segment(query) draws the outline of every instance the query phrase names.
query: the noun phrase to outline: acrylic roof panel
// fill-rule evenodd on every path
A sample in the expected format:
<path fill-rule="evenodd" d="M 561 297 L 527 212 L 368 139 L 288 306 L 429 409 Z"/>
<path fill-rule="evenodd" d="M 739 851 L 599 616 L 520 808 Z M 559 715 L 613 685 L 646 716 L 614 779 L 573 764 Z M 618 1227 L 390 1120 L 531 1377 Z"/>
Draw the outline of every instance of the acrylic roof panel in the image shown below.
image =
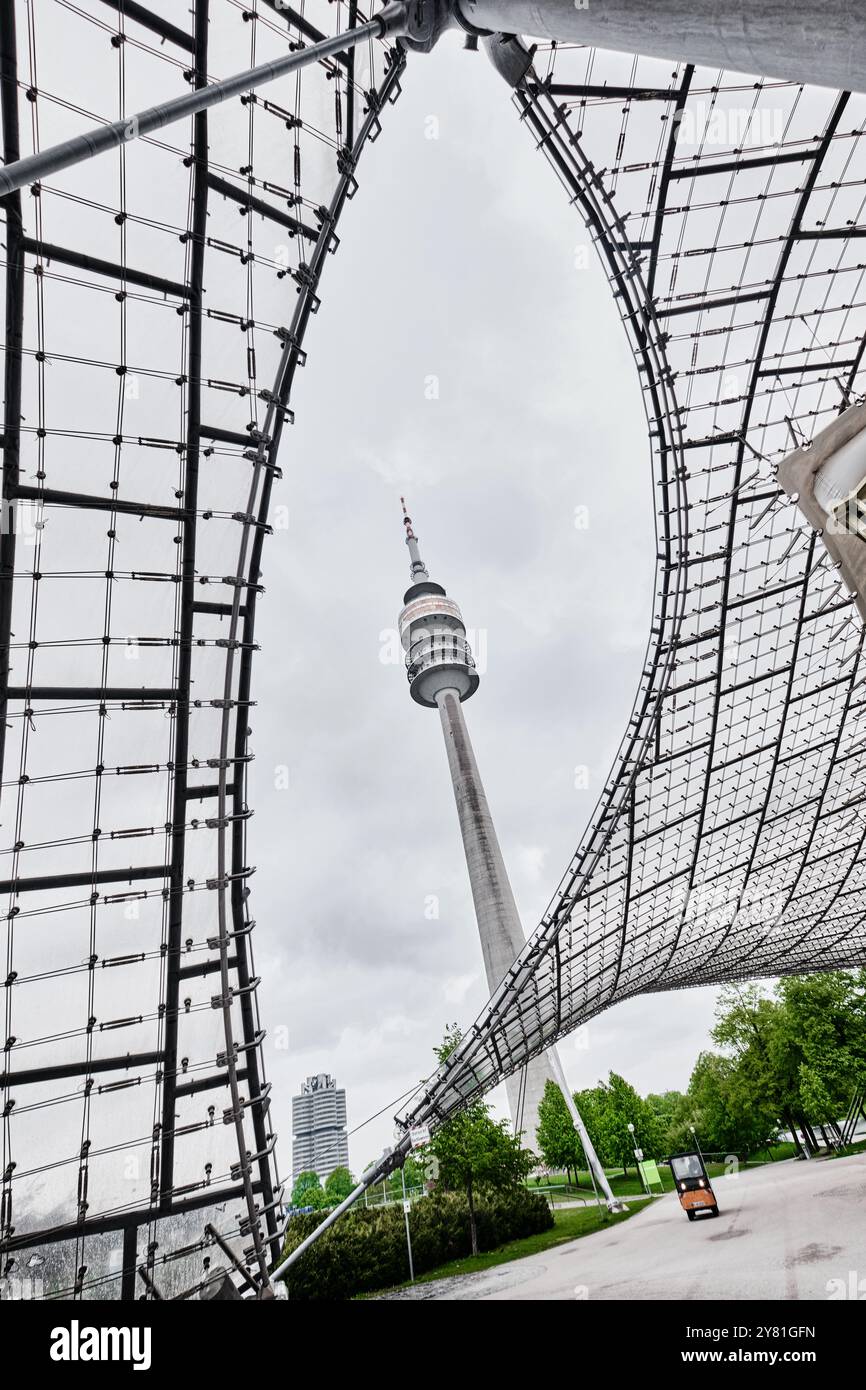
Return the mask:
<path fill-rule="evenodd" d="M 259 1273 L 277 1248 L 280 1195 L 261 1050 L 249 892 L 256 857 L 247 844 L 247 729 L 259 558 L 293 373 L 358 154 L 375 122 L 369 92 L 394 93 L 401 63 L 393 50 L 373 41 L 353 56 L 323 60 L 280 84 L 60 174 L 8 201 L 5 276 L 7 355 L 4 492 L 16 520 L 2 535 L 10 651 L 3 786 L 6 987 L 1 1242 L 6 1275 L 44 1258 L 45 1293 L 128 1297 L 143 1292 L 148 1278 L 164 1295 L 195 1285 L 208 1265 L 210 1220 Z M 354 4 L 311 0 L 300 11 L 267 3 L 151 4 L 127 14 L 101 0 L 32 0 L 0 16 L 5 62 L 18 84 L 4 111 L 5 162 L 213 80 L 364 20 Z"/>
<path fill-rule="evenodd" d="M 791 972 L 859 966 L 866 958 L 863 887 L 866 835 L 860 774 L 866 754 L 866 685 L 860 616 L 822 544 L 776 481 L 777 463 L 861 396 L 866 306 L 862 245 L 866 166 L 864 98 L 643 59 L 630 61 L 560 44 L 541 47 L 514 99 L 523 126 L 544 153 L 593 235 L 633 347 L 645 399 L 656 502 L 658 567 L 652 630 L 633 717 L 597 810 L 537 930 L 454 1056 L 412 1103 L 408 1117 L 436 1121 L 610 1004 L 639 993 Z"/>
<path fill-rule="evenodd" d="M 256 1001 L 249 890 L 256 857 L 245 788 L 246 732 L 260 556 L 294 373 L 343 200 L 353 191 L 356 160 L 404 66 L 396 51 L 376 42 L 137 145 L 59 175 L 7 203 L 5 491 L 17 523 L 2 536 L 10 667 L 3 775 L 7 907 L 2 1231 L 6 1260 L 45 1251 L 52 1292 L 132 1293 L 139 1265 L 158 1288 L 174 1292 L 201 1277 L 210 1218 L 258 1268 L 275 1248 L 278 1189 Z M 862 204 L 865 175 L 862 98 L 563 45 L 541 47 L 513 104 L 593 234 L 630 338 L 645 396 L 656 503 L 657 581 L 652 633 L 632 719 L 598 808 L 537 931 L 456 1054 L 411 1109 L 435 1121 L 609 1004 L 642 991 L 862 963 L 865 821 L 858 786 L 866 752 L 861 624 L 830 560 L 775 480 L 775 464 L 860 396 L 864 327 Z M 353 4 L 312 0 L 302 8 L 199 0 L 190 14 L 153 0 L 148 24 L 98 0 L 37 0 L 0 16 L 5 61 L 17 64 L 18 102 L 5 101 L 5 160 L 214 78 L 364 20 Z"/>

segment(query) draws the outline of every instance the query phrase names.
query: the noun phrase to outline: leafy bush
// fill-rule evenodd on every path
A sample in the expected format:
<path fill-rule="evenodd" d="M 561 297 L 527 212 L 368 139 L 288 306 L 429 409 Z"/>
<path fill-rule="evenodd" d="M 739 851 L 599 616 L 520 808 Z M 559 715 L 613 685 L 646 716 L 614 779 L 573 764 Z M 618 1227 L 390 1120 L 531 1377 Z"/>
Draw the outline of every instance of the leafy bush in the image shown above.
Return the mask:
<path fill-rule="evenodd" d="M 403 1211 L 400 1203 L 385 1207 L 355 1209 L 324 1234 L 287 1274 L 290 1298 L 306 1300 L 338 1300 L 404 1282 L 408 1277 L 408 1262 Z M 425 1198 L 412 1206 L 410 1226 L 415 1273 L 419 1274 L 470 1254 L 471 1244 L 468 1204 L 465 1195 L 442 1191 Z M 480 1251 L 489 1251 L 507 1242 L 549 1229 L 554 1221 L 545 1198 L 517 1185 L 507 1190 L 482 1194 L 476 1199 L 476 1216 Z M 293 1217 L 288 1226 L 284 1255 L 296 1248 L 324 1219 L 323 1213 L 312 1213 Z"/>

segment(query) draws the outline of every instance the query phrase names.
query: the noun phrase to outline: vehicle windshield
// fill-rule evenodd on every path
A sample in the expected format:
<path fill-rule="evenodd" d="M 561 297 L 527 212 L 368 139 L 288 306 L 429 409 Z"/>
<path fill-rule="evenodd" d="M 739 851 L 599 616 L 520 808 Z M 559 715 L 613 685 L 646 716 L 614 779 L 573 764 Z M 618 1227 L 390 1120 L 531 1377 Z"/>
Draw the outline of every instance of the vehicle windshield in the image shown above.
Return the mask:
<path fill-rule="evenodd" d="M 674 1176 L 678 1181 L 689 1178 L 698 1178 L 703 1176 L 703 1168 L 700 1159 L 696 1153 L 672 1158 L 671 1165 Z"/>

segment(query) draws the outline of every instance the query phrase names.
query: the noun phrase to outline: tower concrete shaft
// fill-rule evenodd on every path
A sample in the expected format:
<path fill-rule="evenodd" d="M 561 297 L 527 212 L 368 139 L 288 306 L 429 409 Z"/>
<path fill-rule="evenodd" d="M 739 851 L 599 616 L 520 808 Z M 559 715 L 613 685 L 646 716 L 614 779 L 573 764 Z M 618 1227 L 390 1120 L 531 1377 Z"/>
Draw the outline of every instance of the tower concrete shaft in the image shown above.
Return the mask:
<path fill-rule="evenodd" d="M 457 690 L 445 688 L 435 695 L 441 720 L 480 937 L 488 987 L 492 994 L 526 943 L 521 922 L 467 728 Z M 536 1136 L 538 1109 L 547 1081 L 555 1079 L 546 1055 L 531 1060 L 523 1070 L 505 1079 L 514 1130 L 523 1132 L 527 1146 L 537 1149 Z"/>

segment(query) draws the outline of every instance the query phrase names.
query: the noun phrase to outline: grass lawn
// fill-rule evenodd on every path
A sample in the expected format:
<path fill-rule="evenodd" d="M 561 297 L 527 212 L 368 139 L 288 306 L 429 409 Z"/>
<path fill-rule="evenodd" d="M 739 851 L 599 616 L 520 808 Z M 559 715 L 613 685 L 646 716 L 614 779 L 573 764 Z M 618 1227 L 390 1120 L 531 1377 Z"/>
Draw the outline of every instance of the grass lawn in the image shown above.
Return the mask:
<path fill-rule="evenodd" d="M 562 1199 L 569 1195 L 592 1197 L 593 1193 L 589 1171 L 581 1171 L 578 1175 L 578 1186 L 567 1182 L 565 1174 L 553 1174 L 544 1177 L 538 1185 L 542 1189 L 553 1187 L 562 1189 Z M 622 1168 L 609 1168 L 605 1170 L 615 1196 L 633 1196 L 642 1194 L 644 1190 L 639 1177 L 632 1166 L 625 1175 Z M 748 1168 L 762 1166 L 770 1162 L 792 1157 L 796 1149 L 790 1142 L 773 1146 L 772 1152 L 765 1150 L 749 1159 Z M 724 1162 L 709 1160 L 706 1165 L 710 1178 L 721 1176 L 730 1170 Z M 659 1172 L 665 1192 L 673 1191 L 675 1186 L 670 1168 L 659 1165 Z M 531 1178 L 526 1185 L 533 1191 L 537 1185 Z M 555 1203 L 559 1194 L 550 1193 Z M 660 1189 L 654 1185 L 653 1192 L 658 1194 Z"/>
<path fill-rule="evenodd" d="M 758 1151 L 749 1161 L 749 1166 L 759 1166 L 769 1161 L 775 1161 L 794 1157 L 797 1150 L 793 1142 L 781 1142 L 766 1150 Z"/>
<path fill-rule="evenodd" d="M 594 1197 L 590 1176 L 586 1170 L 578 1174 L 578 1185 L 566 1183 L 565 1175 L 554 1175 L 544 1178 L 540 1185 L 541 1192 L 547 1187 L 557 1187 L 561 1189 L 561 1200 L 566 1200 L 568 1196 Z M 612 1190 L 615 1196 L 635 1196 L 644 1194 L 644 1189 L 639 1177 L 632 1167 L 626 1175 L 621 1168 L 605 1169 Z M 659 1173 L 665 1192 L 674 1191 L 674 1183 L 670 1170 L 660 1166 Z M 720 1175 L 726 1171 L 724 1164 L 707 1163 L 707 1170 L 711 1178 Z M 547 1193 L 555 1202 L 559 1199 L 560 1193 Z M 661 1189 L 655 1184 L 652 1191 L 659 1196 Z M 527 1185 L 532 1191 L 535 1187 L 534 1180 L 530 1180 Z"/>
<path fill-rule="evenodd" d="M 465 1257 L 419 1275 L 415 1282 L 421 1283 L 457 1275 L 477 1272 L 558 1246 L 628 1219 L 646 1203 L 634 1203 L 626 1212 L 603 1216 L 597 1208 L 577 1208 L 554 1212 L 554 1225 L 550 1230 L 525 1238 L 516 1240 L 474 1257 Z M 412 1287 L 408 1282 L 395 1287 L 401 1288 Z M 376 1297 L 375 1293 L 363 1297 Z M 377 1293 L 388 1292 L 380 1289 Z"/>
<path fill-rule="evenodd" d="M 832 1153 L 831 1158 L 838 1158 L 845 1157 L 860 1153 L 866 1152 L 866 1139 L 855 1142 L 847 1146 L 840 1152 Z"/>

